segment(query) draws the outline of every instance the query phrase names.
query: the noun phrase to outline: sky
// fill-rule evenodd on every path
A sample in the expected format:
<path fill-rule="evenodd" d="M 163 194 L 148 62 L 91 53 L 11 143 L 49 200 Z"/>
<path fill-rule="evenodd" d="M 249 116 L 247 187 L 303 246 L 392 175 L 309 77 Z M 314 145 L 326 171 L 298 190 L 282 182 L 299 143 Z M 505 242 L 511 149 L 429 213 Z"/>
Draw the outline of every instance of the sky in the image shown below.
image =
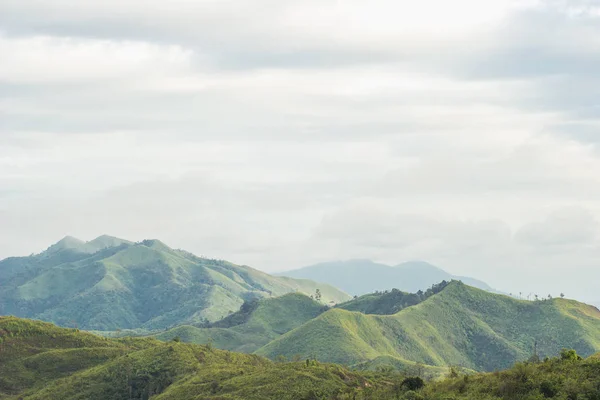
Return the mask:
<path fill-rule="evenodd" d="M 600 1 L 519 1 L 287 0 L 0 0 L 0 258 L 37 253 L 68 234 L 88 241 L 104 233 L 133 240 L 155 237 L 176 248 L 252 266 L 271 273 L 323 261 L 362 258 L 393 264 L 411 260 L 427 260 L 455 274 L 474 276 L 505 292 L 560 294 L 600 303 L 600 53 Z"/>

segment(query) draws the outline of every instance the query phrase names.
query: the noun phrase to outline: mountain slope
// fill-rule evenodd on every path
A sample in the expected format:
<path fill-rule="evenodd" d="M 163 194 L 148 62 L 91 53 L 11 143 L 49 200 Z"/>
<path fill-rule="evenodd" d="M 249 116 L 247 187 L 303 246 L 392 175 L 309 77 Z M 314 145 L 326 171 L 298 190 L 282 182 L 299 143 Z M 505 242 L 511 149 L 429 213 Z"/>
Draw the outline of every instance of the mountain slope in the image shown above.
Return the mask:
<path fill-rule="evenodd" d="M 31 257 L 10 258 L 0 262 L 0 314 L 46 320 L 65 326 L 76 326 L 91 330 L 135 329 L 161 329 L 182 324 L 196 324 L 206 320 L 215 321 L 239 309 L 245 300 L 281 295 L 296 291 L 309 295 L 320 289 L 324 301 L 337 303 L 349 299 L 348 295 L 328 285 L 305 280 L 271 276 L 246 266 L 240 266 L 223 261 L 200 258 L 184 251 L 171 249 L 159 240 L 147 240 L 137 243 L 104 236 L 87 243 L 71 238 L 65 238 L 42 253 Z"/>
<path fill-rule="evenodd" d="M 0 399 L 46 400 L 50 399 L 73 400 L 77 399 L 102 400 L 155 399 L 159 400 L 226 399 L 262 400 L 335 398 L 355 398 L 366 387 L 378 384 L 339 366 L 314 363 L 296 363 L 276 364 L 257 356 L 216 350 L 209 347 L 173 342 L 165 343 L 151 339 L 107 339 L 69 329 L 59 328 L 50 324 L 11 317 L 0 317 Z"/>
<path fill-rule="evenodd" d="M 201 328 L 193 326 L 180 326 L 155 336 L 161 340 L 170 340 L 178 336 L 182 341 L 200 344 L 211 343 L 216 347 L 220 349 L 251 353 L 285 333 L 320 315 L 325 310 L 323 305 L 304 295 L 297 293 L 291 293 L 280 297 L 264 299 L 244 304 L 241 310 L 213 324 L 208 328 Z"/>
<path fill-rule="evenodd" d="M 407 400 L 424 399 L 431 400 L 562 399 L 600 399 L 600 359 L 598 355 L 583 360 L 573 351 L 562 351 L 560 358 L 552 358 L 540 363 L 519 363 L 507 371 L 491 373 L 464 375 L 454 369 L 449 379 L 429 382 L 391 372 L 367 372 L 351 371 L 338 365 L 322 364 L 313 360 L 287 363 L 274 363 L 258 356 L 217 350 L 210 347 L 173 342 L 165 343 L 150 339 L 106 339 L 72 329 L 59 328 L 51 324 L 11 317 L 0 317 L 0 400 L 46 400 L 50 399 L 71 400 L 143 400 L 147 399 L 166 400 L 228 399 L 233 400 L 312 400 L 319 399 L 342 400 Z M 425 368 L 425 376 L 436 368 Z"/>
<path fill-rule="evenodd" d="M 415 293 L 408 293 L 393 289 L 391 291 L 379 292 L 361 296 L 347 302 L 336 305 L 335 307 L 350 311 L 356 311 L 364 314 L 385 315 L 390 315 L 395 314 L 404 309 L 418 304 L 424 301 L 428 298 L 438 293 L 450 283 L 446 281 L 442 281 L 423 292 Z"/>
<path fill-rule="evenodd" d="M 296 278 L 310 279 L 326 283 L 339 288 L 352 295 L 359 295 L 396 288 L 402 291 L 414 293 L 420 290 L 425 290 L 431 286 L 444 280 L 461 280 L 470 285 L 484 290 L 493 291 L 491 287 L 485 283 L 472 278 L 452 275 L 430 264 L 423 262 L 409 262 L 393 267 L 368 260 L 352 260 L 348 261 L 330 262 L 306 267 L 291 271 L 284 272 L 279 274 Z"/>
<path fill-rule="evenodd" d="M 282 336 L 257 351 L 261 355 L 272 357 L 297 354 L 304 356 L 316 355 L 322 361 L 355 364 L 386 356 L 437 366 L 457 365 L 475 370 L 486 371 L 508 367 L 516 361 L 526 359 L 531 355 L 536 341 L 540 355 L 556 355 L 564 347 L 573 348 L 586 356 L 600 350 L 600 311 L 594 307 L 569 300 L 558 299 L 535 302 L 520 301 L 506 296 L 489 293 L 454 281 L 439 293 L 417 305 L 406 308 L 393 315 L 370 315 L 338 309 L 333 309 Z"/>

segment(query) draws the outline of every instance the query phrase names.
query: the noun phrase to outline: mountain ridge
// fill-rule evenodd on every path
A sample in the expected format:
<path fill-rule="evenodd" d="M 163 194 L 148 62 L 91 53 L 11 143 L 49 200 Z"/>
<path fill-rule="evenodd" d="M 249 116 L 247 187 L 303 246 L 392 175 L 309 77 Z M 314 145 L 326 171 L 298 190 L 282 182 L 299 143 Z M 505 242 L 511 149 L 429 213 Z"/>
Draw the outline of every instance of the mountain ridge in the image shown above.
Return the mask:
<path fill-rule="evenodd" d="M 473 278 L 453 275 L 436 266 L 423 261 L 412 261 L 392 266 L 365 259 L 354 259 L 350 260 L 319 263 L 294 270 L 276 273 L 280 276 L 286 276 L 316 280 L 339 288 L 352 295 L 362 295 L 378 291 L 388 290 L 395 288 L 407 292 L 414 293 L 420 290 L 424 290 L 444 280 L 461 280 L 470 285 L 484 290 L 496 291 L 486 283 Z"/>
<path fill-rule="evenodd" d="M 393 315 L 371 315 L 335 308 L 283 335 L 257 351 L 257 354 L 272 358 L 282 355 L 299 354 L 304 357 L 317 353 L 322 361 L 353 365 L 385 356 L 440 367 L 456 365 L 475 370 L 486 371 L 507 367 L 517 361 L 529 358 L 537 341 L 540 355 L 556 355 L 563 347 L 574 348 L 583 355 L 590 355 L 600 350 L 600 312 L 595 307 L 571 300 L 558 299 L 530 302 L 488 292 L 454 281 L 438 293 L 416 305 L 405 308 Z"/>
<path fill-rule="evenodd" d="M 162 329 L 181 324 L 194 324 L 204 320 L 216 321 L 239 309 L 246 299 L 277 296 L 298 291 L 311 296 L 319 288 L 324 301 L 337 303 L 351 298 L 347 294 L 326 284 L 284 277 L 275 277 L 249 267 L 232 264 L 226 261 L 201 258 L 181 250 L 174 250 L 158 240 L 147 240 L 135 243 L 107 236 L 102 236 L 86 243 L 70 237 L 63 239 L 40 254 L 28 257 L 15 257 L 0 261 L 0 280 L 2 287 L 0 294 L 0 313 L 44 320 L 67 326 L 75 326 L 92 330 L 137 329 Z"/>

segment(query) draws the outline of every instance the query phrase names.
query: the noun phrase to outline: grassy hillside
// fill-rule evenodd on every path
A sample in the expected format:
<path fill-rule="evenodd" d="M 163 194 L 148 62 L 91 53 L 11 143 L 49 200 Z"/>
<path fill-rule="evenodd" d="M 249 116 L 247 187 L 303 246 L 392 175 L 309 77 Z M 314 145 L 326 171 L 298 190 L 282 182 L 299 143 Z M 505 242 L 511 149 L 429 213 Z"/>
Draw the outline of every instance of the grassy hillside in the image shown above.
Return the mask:
<path fill-rule="evenodd" d="M 397 289 L 393 289 L 390 291 L 380 292 L 364 295 L 344 303 L 339 304 L 335 307 L 351 311 L 356 311 L 366 314 L 389 315 L 395 314 L 408 307 L 416 305 L 420 303 L 433 295 L 438 293 L 448 285 L 448 282 L 444 281 L 435 285 L 425 291 L 420 291 L 417 293 L 409 293 L 403 292 Z"/>
<path fill-rule="evenodd" d="M 306 362 L 278 364 L 257 356 L 217 350 L 209 347 L 173 342 L 166 343 L 150 339 L 107 339 L 69 329 L 59 328 L 50 324 L 11 317 L 0 317 L 0 399 L 60 399 L 113 400 L 144 399 L 173 400 L 200 399 L 312 399 L 335 398 L 340 399 L 361 398 L 366 389 L 373 390 L 380 383 L 371 376 L 349 371 L 340 366 Z M 390 382 L 382 382 L 383 387 L 389 386 Z"/>
<path fill-rule="evenodd" d="M 298 353 L 303 357 L 314 355 L 323 361 L 341 363 L 350 365 L 373 360 L 385 356 L 436 366 L 461 366 L 472 370 L 488 371 L 511 366 L 514 362 L 531 357 L 536 340 L 539 354 L 545 356 L 557 355 L 563 347 L 574 348 L 582 355 L 590 355 L 600 349 L 600 312 L 594 307 L 569 300 L 557 299 L 534 302 L 521 301 L 506 296 L 489 293 L 454 281 L 439 293 L 417 305 L 406 308 L 393 315 L 370 315 L 339 309 L 333 309 L 282 336 L 257 351 L 258 354 L 273 358 L 279 355 L 290 356 Z"/>
<path fill-rule="evenodd" d="M 550 359 L 540 363 L 520 363 L 506 371 L 468 376 L 460 375 L 427 386 L 412 398 L 427 400 L 446 400 L 450 399 L 463 400 L 523 399 L 535 400 L 548 399 L 556 399 L 593 400 L 600 399 L 600 359 L 593 357 L 583 360 L 572 356 L 574 352 L 564 352 L 563 357 Z M 404 398 L 410 398 L 411 395 L 404 394 Z"/>
<path fill-rule="evenodd" d="M 225 261 L 200 258 L 182 250 L 175 250 L 156 240 L 147 240 L 139 243 L 103 236 L 87 243 L 73 238 L 65 238 L 41 254 L 28 257 L 10 258 L 0 262 L 0 315 L 12 315 L 49 321 L 62 325 L 102 331 L 120 329 L 162 329 L 181 324 L 193 325 L 205 321 L 216 321 L 238 310 L 245 300 L 275 296 L 297 291 L 309 295 L 320 289 L 323 302 L 340 302 L 349 299 L 348 295 L 330 286 L 311 281 L 271 276 L 246 266 L 235 265 Z"/>
<path fill-rule="evenodd" d="M 485 283 L 469 277 L 461 277 L 452 275 L 445 271 L 426 262 L 408 262 L 394 267 L 366 260 L 351 260 L 347 261 L 331 262 L 317 264 L 280 274 L 297 278 L 309 279 L 330 284 L 343 290 L 352 295 L 360 295 L 397 288 L 402 291 L 413 293 L 426 289 L 444 280 L 460 280 L 472 286 L 489 291 L 494 291 L 491 287 Z"/>
<path fill-rule="evenodd" d="M 297 362 L 275 363 L 255 355 L 234 353 L 197 345 L 135 338 L 123 339 L 107 339 L 70 329 L 59 328 L 50 324 L 11 317 L 0 317 L 0 400 L 107 400 L 193 400 L 351 400 L 539 400 L 549 398 L 561 400 L 595 400 L 600 398 L 600 355 L 581 360 L 574 351 L 562 350 L 560 358 L 552 358 L 539 363 L 519 363 L 507 371 L 481 374 L 465 374 L 455 369 L 448 369 L 446 379 L 425 382 L 416 375 L 426 376 L 429 367 L 418 366 L 409 376 L 388 371 L 370 372 L 352 371 L 338 365 L 320 363 L 312 360 Z"/>
<path fill-rule="evenodd" d="M 192 326 L 180 326 L 155 336 L 161 340 L 170 340 L 177 336 L 184 342 L 203 344 L 211 342 L 214 346 L 220 349 L 251 353 L 285 333 L 320 315 L 326 307 L 312 299 L 299 293 L 292 293 L 280 297 L 258 300 L 246 303 L 242 306 L 241 310 L 213 324 L 208 328 L 203 328 Z"/>

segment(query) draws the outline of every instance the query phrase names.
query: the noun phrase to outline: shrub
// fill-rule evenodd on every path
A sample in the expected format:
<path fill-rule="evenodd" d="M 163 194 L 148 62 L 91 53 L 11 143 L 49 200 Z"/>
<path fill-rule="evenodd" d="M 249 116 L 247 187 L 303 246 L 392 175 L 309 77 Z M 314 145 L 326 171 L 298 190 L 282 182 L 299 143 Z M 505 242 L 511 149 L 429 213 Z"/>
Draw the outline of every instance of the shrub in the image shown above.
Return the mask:
<path fill-rule="evenodd" d="M 540 391 L 545 398 L 552 398 L 556 396 L 558 394 L 560 387 L 557 382 L 553 382 L 546 380 L 547 381 L 543 381 L 540 385 Z"/>
<path fill-rule="evenodd" d="M 418 390 L 424 387 L 426 385 L 425 384 L 422 378 L 418 377 L 410 377 L 405 379 L 402 383 L 402 386 L 407 388 L 408 390 L 413 391 Z"/>

